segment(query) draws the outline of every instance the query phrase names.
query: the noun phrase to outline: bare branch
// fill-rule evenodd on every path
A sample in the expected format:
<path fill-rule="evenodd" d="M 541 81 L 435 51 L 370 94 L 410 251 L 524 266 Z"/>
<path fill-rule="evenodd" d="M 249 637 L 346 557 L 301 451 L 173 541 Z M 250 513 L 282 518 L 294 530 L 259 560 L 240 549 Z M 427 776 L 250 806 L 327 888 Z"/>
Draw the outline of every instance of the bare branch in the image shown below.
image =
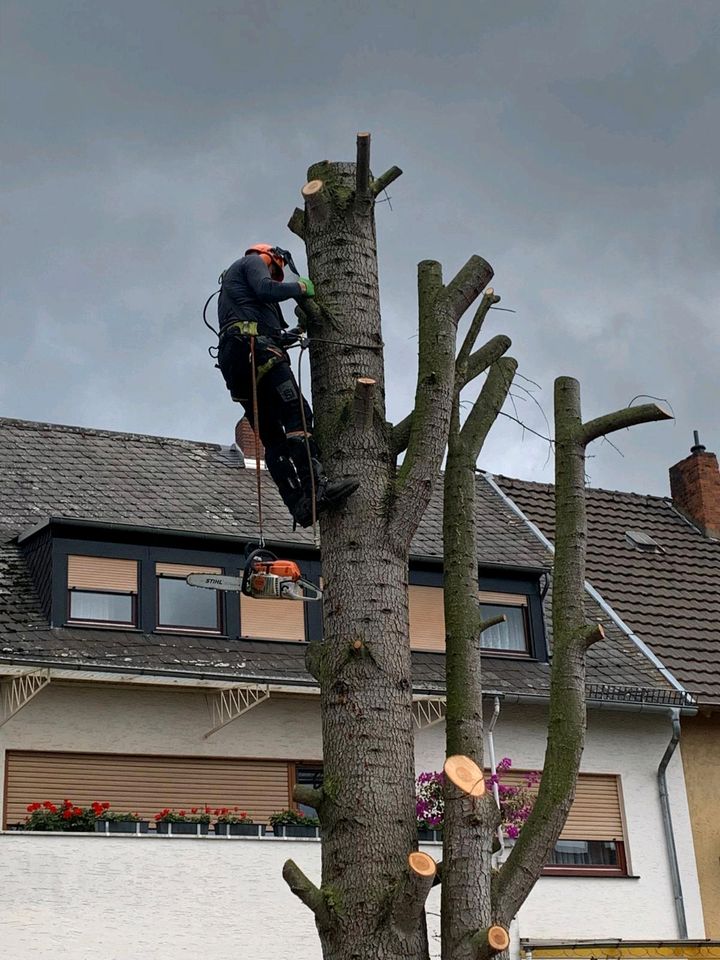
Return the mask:
<path fill-rule="evenodd" d="M 419 851 L 408 854 L 408 870 L 399 887 L 393 903 L 392 912 L 393 922 L 400 930 L 410 933 L 415 929 L 420 918 L 428 895 L 434 883 L 437 868 L 434 860 L 429 855 Z"/>
<path fill-rule="evenodd" d="M 369 132 L 361 132 L 357 134 L 356 145 L 356 197 L 359 199 L 367 199 L 371 196 L 370 189 L 370 146 L 371 136 Z"/>
<path fill-rule="evenodd" d="M 370 192 L 372 196 L 377 197 L 383 191 L 393 182 L 401 176 L 403 171 L 398 166 L 393 166 L 370 183 Z"/>
<path fill-rule="evenodd" d="M 491 628 L 501 623 L 507 622 L 507 618 L 505 614 L 501 614 L 484 621 L 479 622 L 477 631 L 479 635 Z"/>
<path fill-rule="evenodd" d="M 509 349 L 512 344 L 510 338 L 505 335 L 496 335 L 481 347 L 470 355 L 467 362 L 466 374 L 462 386 L 464 387 L 487 369 Z"/>
<path fill-rule="evenodd" d="M 327 904 L 320 889 L 314 884 L 309 879 L 293 860 L 289 859 L 284 864 L 282 874 L 291 891 L 314 913 L 318 926 L 327 929 L 331 927 L 331 919 Z"/>
<path fill-rule="evenodd" d="M 305 215 L 304 211 L 296 206 L 289 220 L 287 225 L 291 232 L 304 241 L 305 237 Z"/>
<path fill-rule="evenodd" d="M 356 427 L 362 431 L 366 431 L 371 428 L 373 420 L 373 412 L 374 408 L 373 404 L 376 382 L 374 378 L 363 377 L 356 380 L 355 390 L 353 402 L 353 418 Z"/>
<path fill-rule="evenodd" d="M 460 432 L 460 440 L 473 462 L 477 460 L 488 433 L 494 423 L 510 389 L 517 366 L 517 361 L 511 357 L 503 357 L 491 367 L 483 387 L 468 416 Z"/>
<path fill-rule="evenodd" d="M 448 283 L 446 288 L 453 314 L 456 321 L 461 317 L 472 303 L 492 279 L 494 272 L 490 264 L 478 255 L 472 255 L 452 280 Z"/>
<path fill-rule="evenodd" d="M 488 288 L 483 295 L 458 354 L 456 361 L 456 371 L 464 380 L 465 369 L 469 357 L 474 346 L 490 307 L 494 304 L 500 302 L 500 296 L 495 295 L 492 288 Z"/>
<path fill-rule="evenodd" d="M 497 335 L 472 354 L 468 359 L 466 374 L 462 386 L 465 386 L 482 373 L 505 353 L 511 345 L 511 339 L 504 335 Z M 412 411 L 393 428 L 393 449 L 396 456 L 406 449 L 408 444 L 413 416 Z"/>
<path fill-rule="evenodd" d="M 510 937 L 508 932 L 504 927 L 497 925 L 493 925 L 488 928 L 478 931 L 471 939 L 472 944 L 476 950 L 476 960 L 487 960 L 506 950 L 510 943 Z"/>
<path fill-rule="evenodd" d="M 663 405 L 656 403 L 652 403 L 621 409 L 594 419 L 583 424 L 581 436 L 583 444 L 587 446 L 591 441 L 613 432 L 636 425 L 655 421 L 673 419 L 673 415 L 669 409 Z"/>

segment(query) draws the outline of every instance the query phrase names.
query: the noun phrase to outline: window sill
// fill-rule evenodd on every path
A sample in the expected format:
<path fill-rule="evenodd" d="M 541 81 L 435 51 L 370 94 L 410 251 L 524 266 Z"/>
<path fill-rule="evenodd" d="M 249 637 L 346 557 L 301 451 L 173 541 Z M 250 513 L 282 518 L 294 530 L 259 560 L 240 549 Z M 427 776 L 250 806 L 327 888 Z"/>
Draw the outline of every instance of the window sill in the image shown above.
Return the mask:
<path fill-rule="evenodd" d="M 541 874 L 541 879 L 545 878 L 580 879 L 585 878 L 619 880 L 637 880 L 641 879 L 641 875 L 634 875 L 610 872 L 599 869 L 586 868 L 578 870 L 569 870 L 560 872 L 550 871 L 543 871 Z"/>
<path fill-rule="evenodd" d="M 184 627 L 159 626 L 153 629 L 152 633 L 159 635 L 183 635 L 212 637 L 220 639 L 229 639 L 228 635 L 218 631 Z"/>
<path fill-rule="evenodd" d="M 135 624 L 120 624 L 115 622 L 97 621 L 76 621 L 68 620 L 62 624 L 62 629 L 74 629 L 81 628 L 111 630 L 115 630 L 127 632 L 143 633 L 142 629 Z"/>

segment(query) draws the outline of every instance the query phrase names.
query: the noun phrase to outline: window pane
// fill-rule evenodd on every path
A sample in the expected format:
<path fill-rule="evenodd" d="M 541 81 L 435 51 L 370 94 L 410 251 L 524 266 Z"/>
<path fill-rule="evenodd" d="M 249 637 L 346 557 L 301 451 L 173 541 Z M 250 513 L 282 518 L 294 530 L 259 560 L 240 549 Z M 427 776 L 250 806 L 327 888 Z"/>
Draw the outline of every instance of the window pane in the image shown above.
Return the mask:
<path fill-rule="evenodd" d="M 481 637 L 481 646 L 485 648 L 523 652 L 528 649 L 527 643 L 524 611 L 522 607 L 490 604 L 481 604 L 481 613 L 484 620 L 490 619 L 496 616 L 504 614 L 506 618 L 506 622 L 495 625 L 484 632 Z"/>
<path fill-rule="evenodd" d="M 218 600 L 216 592 L 190 586 L 183 580 L 164 577 L 159 577 L 158 581 L 159 587 L 159 626 L 191 627 L 201 629 L 218 630 Z"/>
<path fill-rule="evenodd" d="M 550 862 L 555 865 L 572 866 L 590 866 L 594 865 L 607 866 L 618 866 L 617 848 L 615 841 L 592 841 L 565 840 L 557 842 Z"/>
<path fill-rule="evenodd" d="M 72 590 L 70 594 L 70 619 L 134 624 L 133 595 L 93 592 L 88 592 Z"/>
<path fill-rule="evenodd" d="M 323 768 L 320 766 L 296 766 L 295 775 L 295 780 L 297 784 L 309 785 L 316 789 L 323 787 Z M 306 804 L 298 803 L 298 808 L 305 816 L 316 817 L 317 813 L 316 809 Z"/>

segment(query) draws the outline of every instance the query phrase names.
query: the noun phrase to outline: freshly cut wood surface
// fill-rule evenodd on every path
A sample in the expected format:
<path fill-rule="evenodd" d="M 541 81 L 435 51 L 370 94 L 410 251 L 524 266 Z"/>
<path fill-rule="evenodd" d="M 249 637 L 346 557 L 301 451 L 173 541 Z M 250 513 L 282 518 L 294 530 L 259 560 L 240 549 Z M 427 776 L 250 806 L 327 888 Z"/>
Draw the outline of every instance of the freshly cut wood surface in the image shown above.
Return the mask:
<path fill-rule="evenodd" d="M 432 857 L 425 853 L 420 851 L 413 851 L 408 856 L 408 864 L 411 870 L 419 876 L 426 877 L 431 877 L 435 875 L 437 871 L 437 867 L 436 863 Z"/>
<path fill-rule="evenodd" d="M 444 766 L 444 771 L 446 775 L 459 789 L 471 796 L 480 797 L 485 793 L 485 783 L 482 769 L 470 758 L 463 755 L 454 755 L 446 759 Z"/>

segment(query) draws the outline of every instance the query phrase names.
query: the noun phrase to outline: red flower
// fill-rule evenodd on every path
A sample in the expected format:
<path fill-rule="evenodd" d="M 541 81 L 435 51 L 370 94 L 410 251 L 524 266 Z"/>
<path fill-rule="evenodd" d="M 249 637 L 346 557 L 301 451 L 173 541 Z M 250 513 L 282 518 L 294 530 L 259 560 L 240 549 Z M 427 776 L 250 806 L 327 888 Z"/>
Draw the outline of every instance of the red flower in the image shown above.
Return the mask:
<path fill-rule="evenodd" d="M 42 808 L 42 804 L 38 802 L 34 802 L 27 806 L 27 811 L 30 813 L 34 812 L 37 810 Z"/>
<path fill-rule="evenodd" d="M 192 814 L 197 814 L 199 809 L 198 807 L 194 807 L 190 809 Z M 207 809 L 206 812 L 208 812 Z"/>
<path fill-rule="evenodd" d="M 63 812 L 62 816 L 64 820 L 68 820 L 72 818 L 73 814 L 72 810 L 68 808 L 66 808 Z"/>
<path fill-rule="evenodd" d="M 204 809 L 205 814 L 206 813 L 210 813 L 212 812 L 210 807 L 206 805 Z"/>
<path fill-rule="evenodd" d="M 106 801 L 102 803 L 102 808 L 105 810 L 109 809 L 111 805 L 110 802 Z"/>
<path fill-rule="evenodd" d="M 95 801 L 91 804 L 94 813 L 98 816 L 102 813 L 105 808 L 103 804 L 101 804 L 97 801 Z"/>
<path fill-rule="evenodd" d="M 305 816 L 304 812 L 299 810 L 298 812 L 298 816 L 300 817 L 304 817 Z"/>
<path fill-rule="evenodd" d="M 72 811 L 74 815 L 79 816 L 83 814 L 83 811 L 81 807 L 75 807 Z"/>
<path fill-rule="evenodd" d="M 180 816 L 184 816 L 186 815 L 186 811 L 182 809 L 178 811 L 178 812 Z"/>

